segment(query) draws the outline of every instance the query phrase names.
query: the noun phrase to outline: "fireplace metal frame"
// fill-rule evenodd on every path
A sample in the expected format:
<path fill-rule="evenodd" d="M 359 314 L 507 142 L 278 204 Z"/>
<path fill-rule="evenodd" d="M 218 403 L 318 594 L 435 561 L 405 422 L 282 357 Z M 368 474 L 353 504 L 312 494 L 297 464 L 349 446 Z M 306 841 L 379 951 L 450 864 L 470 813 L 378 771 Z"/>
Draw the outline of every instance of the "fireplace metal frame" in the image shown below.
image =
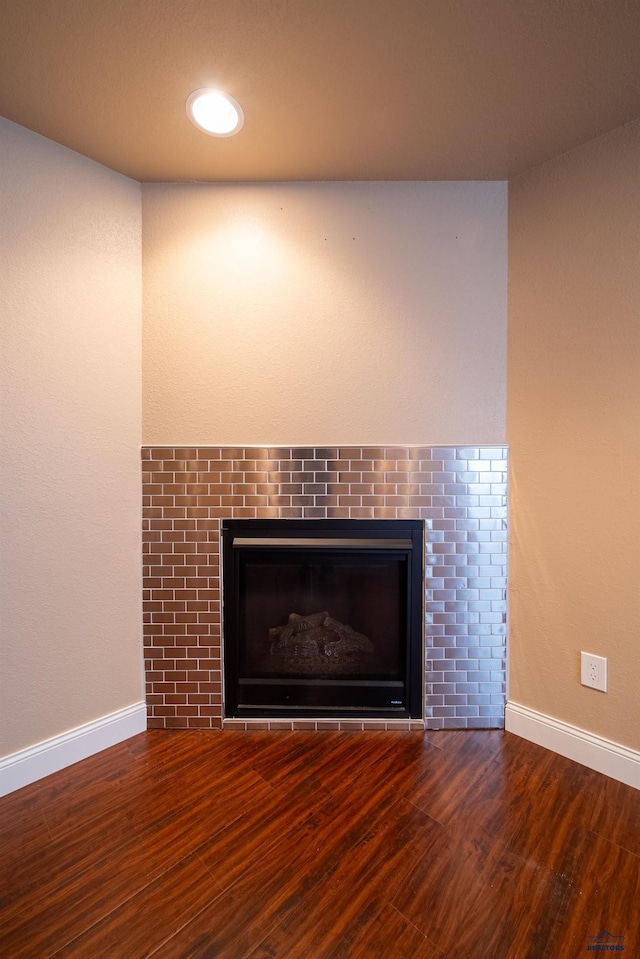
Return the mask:
<path fill-rule="evenodd" d="M 225 718 L 422 719 L 424 711 L 424 522 L 420 520 L 363 520 L 347 519 L 334 520 L 226 519 L 221 522 L 221 552 L 222 556 L 224 709 Z M 233 637 L 238 634 L 240 618 L 238 585 L 242 550 L 263 550 L 296 548 L 343 551 L 350 548 L 365 553 L 390 553 L 395 557 L 405 557 L 407 564 L 407 624 L 405 673 L 400 706 L 381 705 L 377 700 L 374 684 L 362 679 L 360 685 L 372 687 L 370 705 L 354 706 L 248 705 L 239 701 L 239 679 L 238 650 L 233 647 Z M 280 688 L 287 684 L 280 680 Z"/>

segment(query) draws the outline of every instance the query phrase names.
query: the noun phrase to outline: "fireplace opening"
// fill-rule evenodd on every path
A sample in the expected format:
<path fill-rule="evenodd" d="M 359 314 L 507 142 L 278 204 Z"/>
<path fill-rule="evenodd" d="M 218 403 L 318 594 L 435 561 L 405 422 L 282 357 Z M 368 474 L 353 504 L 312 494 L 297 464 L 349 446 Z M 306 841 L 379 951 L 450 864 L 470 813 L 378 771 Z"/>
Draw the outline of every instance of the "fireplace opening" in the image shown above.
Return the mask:
<path fill-rule="evenodd" d="M 331 717 L 422 718 L 423 630 L 423 523 L 418 520 L 224 520 L 222 524 L 225 714 L 229 717 Z"/>

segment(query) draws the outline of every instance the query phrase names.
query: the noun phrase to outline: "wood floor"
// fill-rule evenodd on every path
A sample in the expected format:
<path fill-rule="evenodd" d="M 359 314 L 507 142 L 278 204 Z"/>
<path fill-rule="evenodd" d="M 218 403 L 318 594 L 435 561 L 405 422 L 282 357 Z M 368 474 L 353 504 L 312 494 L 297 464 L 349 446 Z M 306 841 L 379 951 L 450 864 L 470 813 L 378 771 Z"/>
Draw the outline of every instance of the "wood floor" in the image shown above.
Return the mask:
<path fill-rule="evenodd" d="M 0 800 L 0 956 L 10 959 L 140 959 L 342 959 L 572 959 L 593 954 L 588 938 L 607 930 L 633 959 L 640 956 L 640 793 L 507 733 L 488 731 L 413 733 L 153 731 L 141 735 Z"/>

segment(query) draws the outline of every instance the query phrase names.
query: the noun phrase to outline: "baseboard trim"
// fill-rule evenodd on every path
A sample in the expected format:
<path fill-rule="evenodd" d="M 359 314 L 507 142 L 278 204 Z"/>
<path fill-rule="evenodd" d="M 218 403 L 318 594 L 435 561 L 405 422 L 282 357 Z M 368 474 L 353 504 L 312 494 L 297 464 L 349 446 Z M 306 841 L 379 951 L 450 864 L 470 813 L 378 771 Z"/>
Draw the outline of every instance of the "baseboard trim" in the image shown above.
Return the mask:
<path fill-rule="evenodd" d="M 619 781 L 640 790 L 640 752 L 624 746 L 516 703 L 508 702 L 505 712 L 505 726 L 506 730 Z"/>
<path fill-rule="evenodd" d="M 0 759 L 0 796 L 6 795 L 120 742 L 145 730 L 147 722 L 145 702 L 139 702 Z"/>

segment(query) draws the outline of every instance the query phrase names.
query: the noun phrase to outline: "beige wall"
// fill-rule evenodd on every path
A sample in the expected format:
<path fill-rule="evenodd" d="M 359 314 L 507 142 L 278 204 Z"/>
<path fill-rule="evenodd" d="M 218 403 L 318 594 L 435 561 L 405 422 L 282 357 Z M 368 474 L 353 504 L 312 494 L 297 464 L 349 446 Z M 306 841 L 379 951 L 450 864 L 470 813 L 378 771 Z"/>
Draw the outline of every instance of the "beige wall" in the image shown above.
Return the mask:
<path fill-rule="evenodd" d="M 143 187 L 144 237 L 144 443 L 149 444 L 475 444 L 503 444 L 505 429 L 506 263 L 506 185 L 502 183 L 308 183 L 248 185 L 147 185 Z"/>
<path fill-rule="evenodd" d="M 511 447 L 510 700 L 636 749 L 640 748 L 640 294 L 640 120 L 554 160 L 509 184 L 508 441 Z M 609 692 L 605 694 L 582 687 L 579 681 L 579 650 L 609 657 Z"/>
<path fill-rule="evenodd" d="M 5 120 L 0 120 L 0 244 L 2 313 L 0 363 L 2 390 L 1 455 L 1 578 L 0 755 L 10 754 L 143 699 L 140 608 L 139 457 L 141 409 L 140 370 L 140 271 L 141 217 L 139 185 Z"/>

